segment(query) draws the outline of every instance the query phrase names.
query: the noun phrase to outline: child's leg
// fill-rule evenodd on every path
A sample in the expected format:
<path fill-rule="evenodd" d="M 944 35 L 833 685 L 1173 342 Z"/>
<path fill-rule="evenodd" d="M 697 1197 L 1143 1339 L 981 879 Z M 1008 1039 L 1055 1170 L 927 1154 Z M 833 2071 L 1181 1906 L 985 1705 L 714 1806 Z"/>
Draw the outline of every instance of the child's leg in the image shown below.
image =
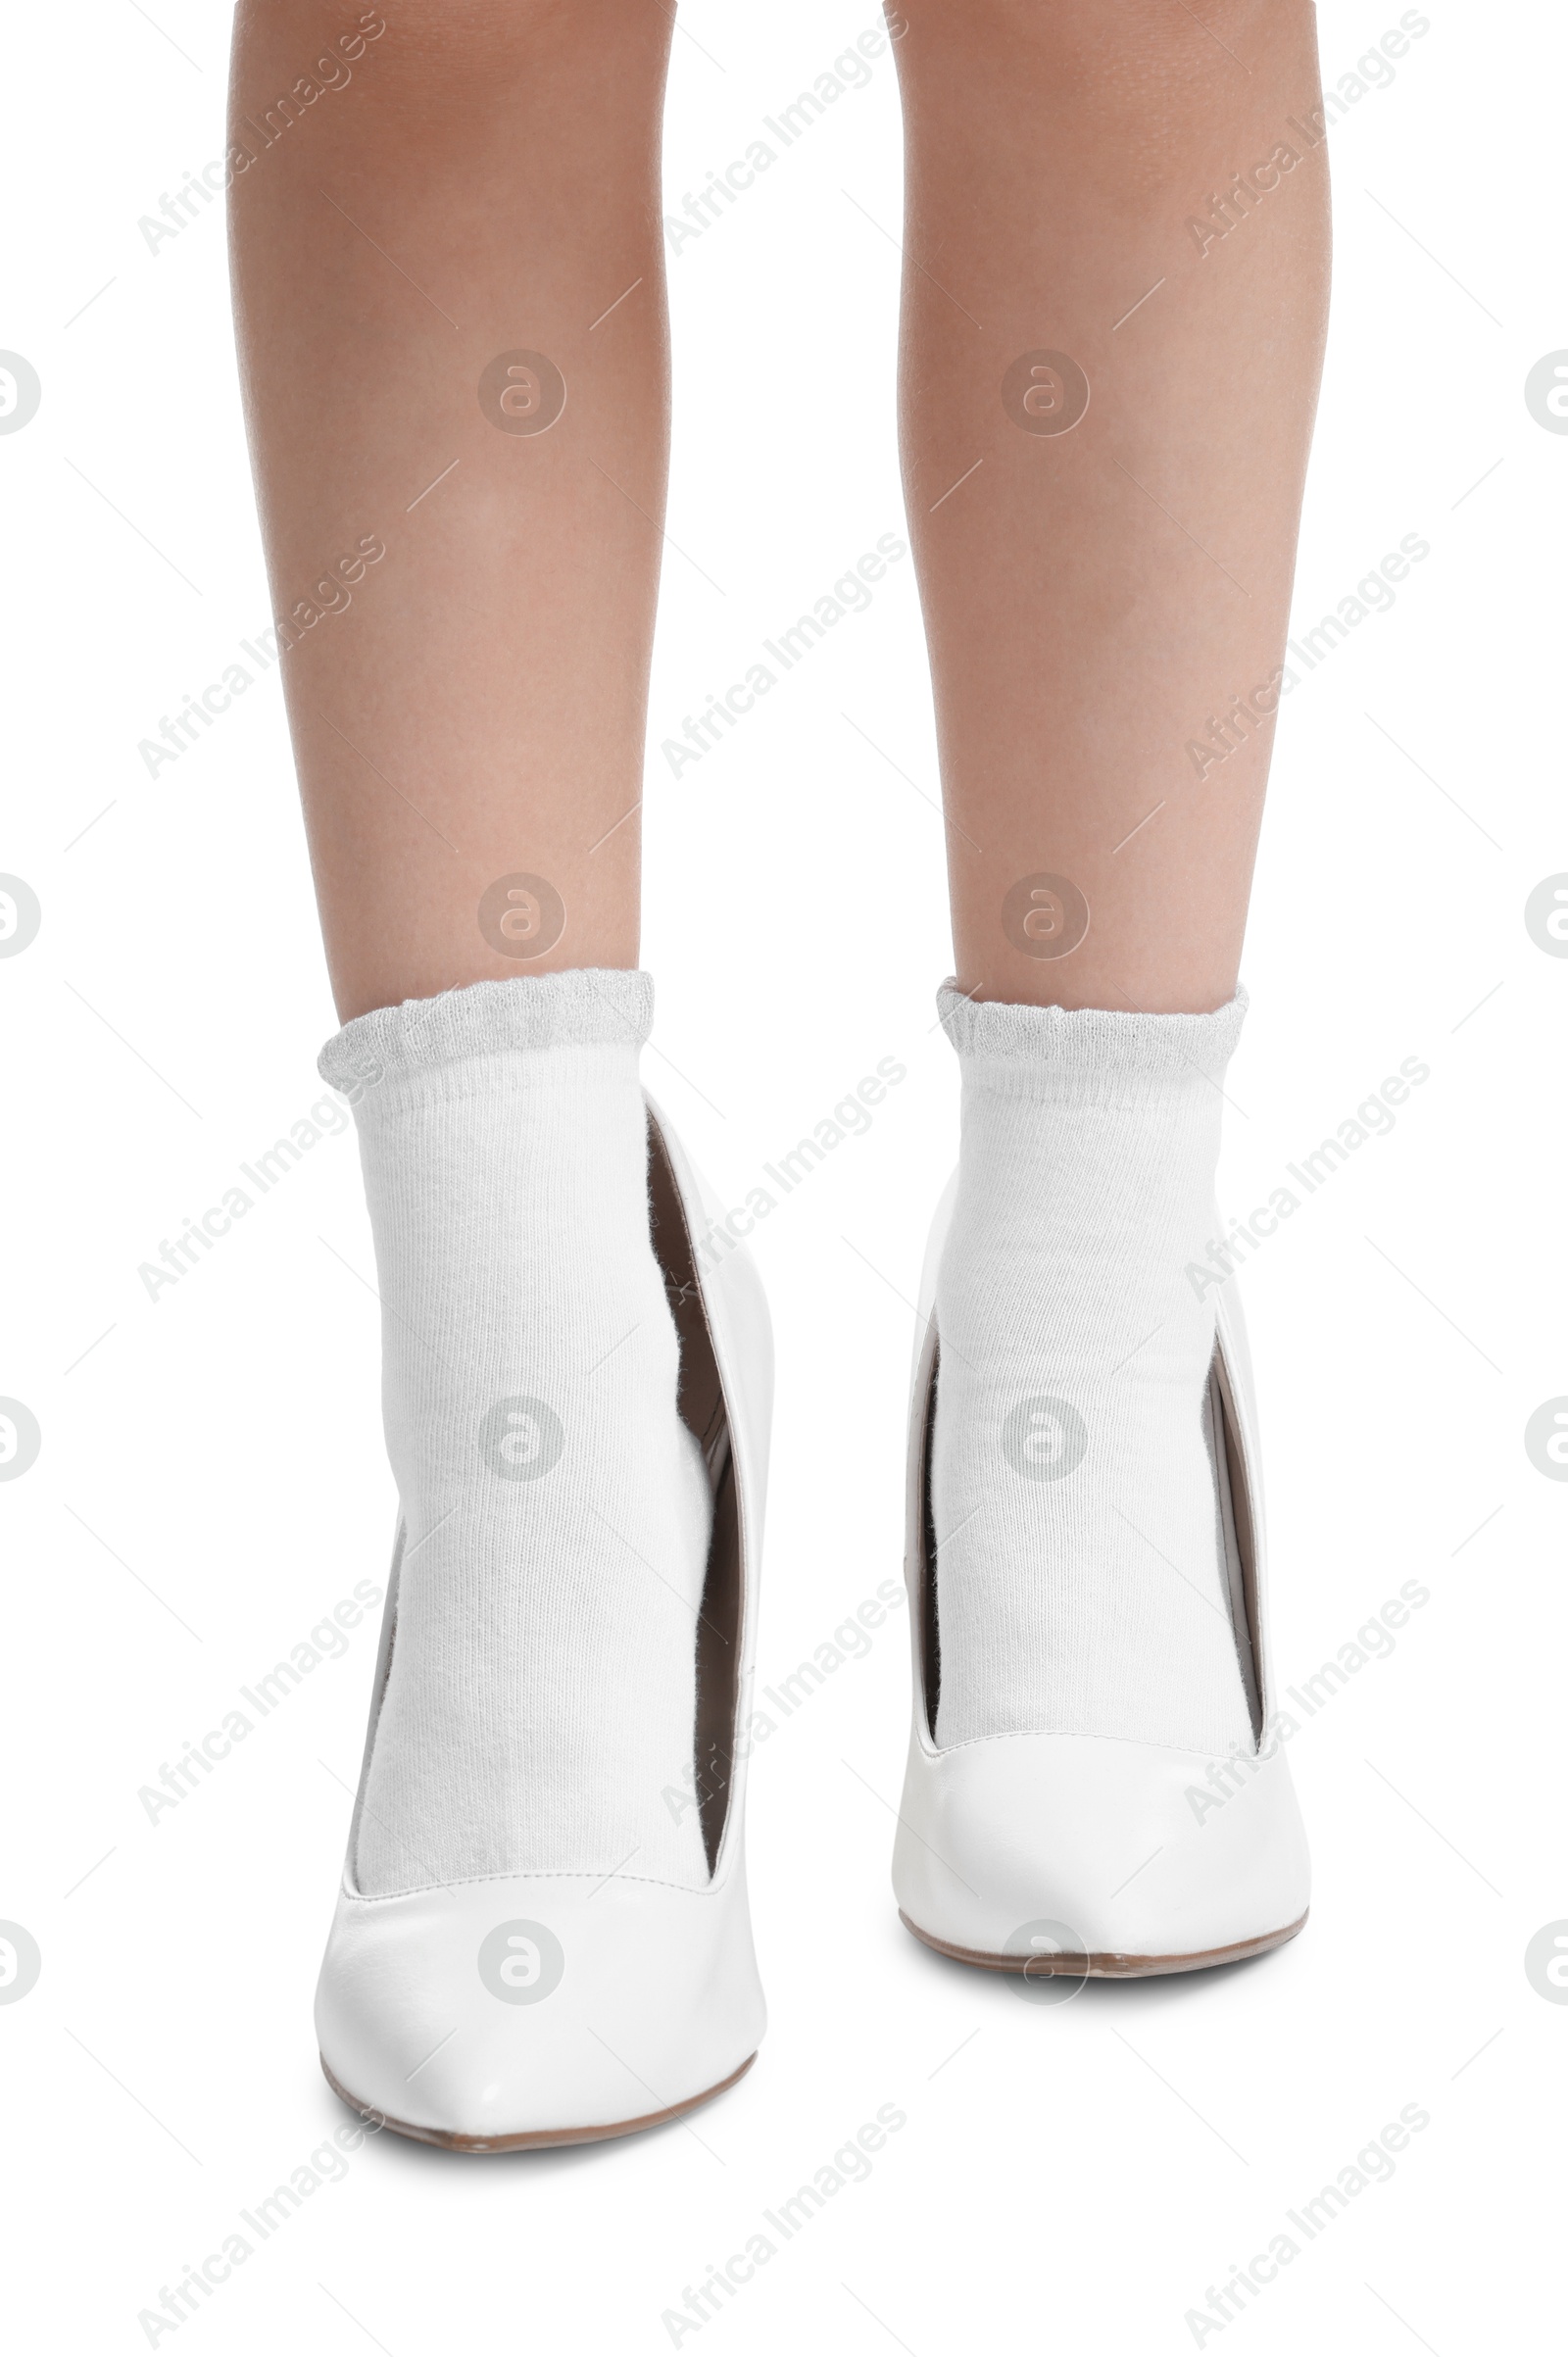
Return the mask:
<path fill-rule="evenodd" d="M 664 490 L 668 392 L 657 161 L 668 14 L 618 0 L 478 0 L 364 17 L 361 35 L 323 37 L 317 0 L 246 0 L 236 32 L 233 131 L 256 155 L 234 183 L 235 280 L 246 389 L 276 609 L 294 639 L 283 664 L 332 978 L 344 1023 L 321 1067 L 356 1103 L 383 1309 L 383 1402 L 405 1528 L 394 1650 L 356 1841 L 359 1887 L 370 1894 L 521 1871 L 632 1872 L 699 1886 L 708 1873 L 698 1822 L 661 1799 L 693 1772 L 695 1629 L 708 1552 L 710 1496 L 697 1442 L 679 1419 L 677 1337 L 650 1239 L 645 1110 L 636 1062 L 652 994 L 635 967 L 644 708 Z M 277 101 L 310 74 L 320 92 L 288 122 Z"/>
<path fill-rule="evenodd" d="M 946 1006 L 965 1083 L 960 1191 L 936 1295 L 942 1352 L 933 1465 L 945 1744 L 1035 1728 L 1221 1751 L 1251 1741 L 1250 1666 L 1239 1658 L 1206 1398 L 1215 1328 L 1210 1248 L 1222 1077 L 1242 1014 L 1234 992 L 1281 671 L 1300 495 L 1320 364 L 1327 281 L 1327 177 L 1309 0 L 908 0 L 899 52 L 909 130 L 902 419 L 906 482 L 934 669 L 960 992 L 984 1004 Z"/>
<path fill-rule="evenodd" d="M 342 1017 L 459 984 L 570 966 L 635 965 L 645 689 L 662 543 L 667 434 L 667 350 L 657 164 L 669 14 L 613 0 L 480 0 L 392 13 L 372 38 L 345 9 L 326 35 L 313 0 L 243 0 L 235 35 L 233 134 L 256 158 L 233 181 L 234 278 L 245 386 L 277 614 L 302 618 L 284 671 L 329 962 Z M 512 901 L 504 878 L 542 877 L 561 904 L 522 886 Z M 322 94 L 282 103 L 306 75 Z"/>
<path fill-rule="evenodd" d="M 1273 722 L 1327 306 L 1328 184 L 1310 0 L 907 0 L 901 59 L 908 151 L 902 412 L 906 486 L 935 673 L 959 986 L 989 999 L 1119 1009 L 1212 1010 L 1234 994 Z M 1012 888 L 1042 874 L 1063 877 L 1088 906 L 1088 934 L 1066 957 L 1042 957 L 1083 921 L 1070 894 L 1010 906 Z"/>

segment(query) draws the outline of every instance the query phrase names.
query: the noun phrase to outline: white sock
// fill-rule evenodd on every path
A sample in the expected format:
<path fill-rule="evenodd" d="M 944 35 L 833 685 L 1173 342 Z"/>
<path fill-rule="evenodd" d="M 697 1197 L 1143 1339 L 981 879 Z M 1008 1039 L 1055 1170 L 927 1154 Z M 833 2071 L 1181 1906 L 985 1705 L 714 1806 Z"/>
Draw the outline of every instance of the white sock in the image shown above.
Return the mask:
<path fill-rule="evenodd" d="M 695 1734 L 695 1631 L 708 1551 L 711 1498 L 700 1448 L 677 1414 L 679 1345 L 650 1236 L 646 1117 L 637 1058 L 652 1018 L 652 983 L 644 973 L 596 969 L 483 983 L 356 1018 L 325 1047 L 318 1069 L 354 1099 L 383 1308 L 383 1420 L 405 1524 L 394 1647 L 357 1841 L 357 1883 L 370 1895 L 487 1875 L 563 1870 L 705 1885 L 708 1875 L 697 1807 L 670 1807 L 665 1792 L 690 1792 Z"/>
<path fill-rule="evenodd" d="M 1207 1401 L 1215 1314 L 1184 1273 L 1219 1231 L 1213 1202 L 1224 1073 L 1245 1014 L 1245 995 L 1213 1013 L 1156 1015 L 969 1003 L 949 983 L 938 1004 L 962 1072 L 960 1188 L 936 1285 L 940 1362 L 931 1470 L 940 1635 L 939 1743 L 1030 1730 L 1125 1738 L 1220 1754 L 1251 1740 L 1250 1705 L 1233 1630 L 1233 1584 Z"/>

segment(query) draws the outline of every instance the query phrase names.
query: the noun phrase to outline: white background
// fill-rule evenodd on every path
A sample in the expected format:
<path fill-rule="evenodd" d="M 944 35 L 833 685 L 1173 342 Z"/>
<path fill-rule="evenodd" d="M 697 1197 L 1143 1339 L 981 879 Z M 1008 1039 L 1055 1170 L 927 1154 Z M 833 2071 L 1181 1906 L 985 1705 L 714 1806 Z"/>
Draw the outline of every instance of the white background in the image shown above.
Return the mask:
<path fill-rule="evenodd" d="M 887 1874 L 907 1707 L 904 1613 L 758 1752 L 750 1804 L 756 1918 L 772 2026 L 751 2077 L 694 2122 L 627 2142 L 478 2162 L 374 2137 L 172 2337 L 191 2350 L 667 2349 L 662 2314 L 885 2103 L 908 2116 L 877 2160 L 694 2338 L 715 2349 L 1192 2348 L 1184 2315 L 1408 2103 L 1431 2124 L 1220 2339 L 1272 2352 L 1471 2350 L 1515 2338 L 1561 2212 L 1549 2163 L 1568 2018 L 1526 1981 L 1526 1941 L 1568 1912 L 1561 1814 L 1564 1489 L 1526 1459 L 1525 1419 L 1568 1387 L 1562 1189 L 1567 967 L 1526 935 L 1526 895 L 1568 863 L 1560 717 L 1564 438 L 1528 415 L 1525 373 L 1568 339 L 1561 248 L 1563 22 L 1548 5 L 1431 5 L 1431 30 L 1333 134 L 1338 282 L 1295 614 L 1308 627 L 1409 532 L 1432 555 L 1284 707 L 1245 971 L 1254 1006 L 1233 1076 L 1224 1197 L 1246 1210 L 1408 1056 L 1431 1064 L 1427 1086 L 1261 1251 L 1247 1281 L 1268 1454 L 1278 1673 L 1298 1684 L 1410 1578 L 1431 1599 L 1291 1744 L 1317 1870 L 1307 1933 L 1261 1963 L 1035 2004 L 916 1945 L 898 1925 Z M 356 1780 L 374 1639 L 369 1625 L 156 1826 L 136 1793 L 384 1559 L 393 1507 L 378 1433 L 376 1306 L 353 1144 L 329 1137 L 180 1285 L 151 1302 L 135 1271 L 321 1095 L 313 1058 L 333 1025 L 275 672 L 154 782 L 136 750 L 270 615 L 236 396 L 219 207 L 150 254 L 136 221 L 220 151 L 227 19 L 194 0 L 100 0 L 6 35 L 8 285 L 0 338 L 40 371 L 40 413 L 0 446 L 10 690 L 1 862 L 42 900 L 38 940 L 0 968 L 6 1057 L 3 1392 L 40 1419 L 39 1461 L 1 1492 L 6 1838 L 0 1910 L 41 1944 L 39 1985 L 1 2014 L 15 2345 L 145 2348 L 137 2315 L 347 2119 L 318 2074 L 310 2007 Z M 949 956 L 928 687 L 907 561 L 715 752 L 672 782 L 657 744 L 903 516 L 892 431 L 898 252 L 900 196 L 897 94 L 889 58 L 673 263 L 676 417 L 669 554 L 651 713 L 645 953 L 661 996 L 650 1080 L 728 1203 L 885 1056 L 909 1077 L 757 1235 L 780 1353 L 760 1678 L 774 1684 L 900 1566 L 907 1297 L 956 1137 L 956 1069 L 932 1007 Z M 698 0 L 675 42 L 666 155 L 670 211 L 874 20 L 870 0 L 763 11 Z M 1320 12 L 1325 80 L 1336 81 L 1401 14 L 1396 0 L 1334 0 Z"/>

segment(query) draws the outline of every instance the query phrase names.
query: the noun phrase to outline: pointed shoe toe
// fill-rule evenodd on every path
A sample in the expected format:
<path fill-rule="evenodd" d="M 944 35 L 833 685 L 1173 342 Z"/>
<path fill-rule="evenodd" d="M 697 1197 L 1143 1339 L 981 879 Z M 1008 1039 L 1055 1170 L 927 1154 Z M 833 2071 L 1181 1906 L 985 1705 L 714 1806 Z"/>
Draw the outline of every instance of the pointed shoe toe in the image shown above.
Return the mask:
<path fill-rule="evenodd" d="M 1253 1743 L 1220 1761 L 1197 1751 L 1098 1734 L 1024 1731 L 993 1735 L 942 1748 L 935 1740 L 942 1664 L 929 1477 L 939 1346 L 934 1282 L 955 1194 L 951 1186 L 933 1222 L 917 1317 L 909 1426 L 906 1567 L 912 1652 L 911 1732 L 894 1861 L 894 1889 L 905 1926 L 929 1946 L 973 1965 L 1031 1977 L 1128 1978 L 1197 1969 L 1258 1954 L 1291 1940 L 1305 1924 L 1311 1881 L 1307 1845 L 1275 1711 L 1266 1633 L 1262 1503 L 1250 1362 L 1239 1308 L 1229 1287 L 1219 1308 L 1210 1394 L 1239 1563 L 1238 1648 L 1250 1661 Z"/>
<path fill-rule="evenodd" d="M 509 1877 L 372 1899 L 342 1893 L 318 1992 L 317 2025 L 323 2069 L 338 2094 L 371 2124 L 455 2149 L 482 2153 L 602 2139 L 659 2124 L 694 2108 L 740 2078 L 754 2057 L 766 2022 L 750 1932 L 742 1868 L 726 1883 L 701 1891 L 589 1875 Z"/>
<path fill-rule="evenodd" d="M 1206 1760 L 1193 1752 L 1095 1737 L 1036 1734 L 988 1739 L 941 1752 L 916 1746 L 911 1752 L 894 1866 L 895 1891 L 906 1928 L 940 1951 L 1003 1971 L 1136 1977 L 1238 1960 L 1283 1942 L 1302 1927 L 1307 1909 L 1308 1868 L 1304 1835 L 1283 1753 L 1261 1761 L 1222 1800 L 1205 1778 Z"/>
<path fill-rule="evenodd" d="M 713 1495 L 712 1531 L 698 1626 L 693 1781 L 709 1879 L 690 1887 L 636 1876 L 631 1860 L 570 1872 L 520 1870 L 372 1895 L 358 1887 L 355 1865 L 359 1828 L 396 1640 L 401 1547 L 393 1561 L 355 1824 L 318 1987 L 315 2013 L 322 2067 L 335 2091 L 372 2126 L 464 2152 L 491 2153 L 610 2138 L 675 2118 L 733 2085 L 754 2060 L 766 2021 L 750 1928 L 744 1850 L 744 1790 L 772 1386 L 771 1347 L 765 1299 L 749 1257 L 735 1245 L 669 1127 L 650 1101 L 652 1224 L 681 1343 L 681 1414 L 702 1445 Z"/>

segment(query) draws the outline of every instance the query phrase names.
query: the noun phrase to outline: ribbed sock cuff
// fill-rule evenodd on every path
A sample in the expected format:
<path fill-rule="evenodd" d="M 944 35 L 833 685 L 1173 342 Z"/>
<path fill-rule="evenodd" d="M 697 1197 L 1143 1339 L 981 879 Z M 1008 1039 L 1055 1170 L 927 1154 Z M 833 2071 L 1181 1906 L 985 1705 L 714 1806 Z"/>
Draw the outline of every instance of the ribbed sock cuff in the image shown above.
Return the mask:
<path fill-rule="evenodd" d="M 325 1045 L 317 1063 L 321 1078 L 355 1102 L 379 1083 L 432 1072 L 512 1050 L 606 1046 L 639 1050 L 650 1033 L 653 1015 L 653 977 L 639 969 L 573 969 L 538 976 L 479 982 L 427 999 L 412 1000 L 354 1018 Z"/>
<path fill-rule="evenodd" d="M 1082 1104 L 1120 1102 L 1146 1088 L 1200 1079 L 1216 1082 L 1223 1074 L 1238 1042 L 1249 1003 L 1245 989 L 1217 1011 L 1199 1013 L 1152 1013 L 1026 1006 L 971 1000 L 950 979 L 939 991 L 937 1004 L 943 1026 L 958 1055 L 965 1084 L 983 1086 L 1003 1095 Z"/>

